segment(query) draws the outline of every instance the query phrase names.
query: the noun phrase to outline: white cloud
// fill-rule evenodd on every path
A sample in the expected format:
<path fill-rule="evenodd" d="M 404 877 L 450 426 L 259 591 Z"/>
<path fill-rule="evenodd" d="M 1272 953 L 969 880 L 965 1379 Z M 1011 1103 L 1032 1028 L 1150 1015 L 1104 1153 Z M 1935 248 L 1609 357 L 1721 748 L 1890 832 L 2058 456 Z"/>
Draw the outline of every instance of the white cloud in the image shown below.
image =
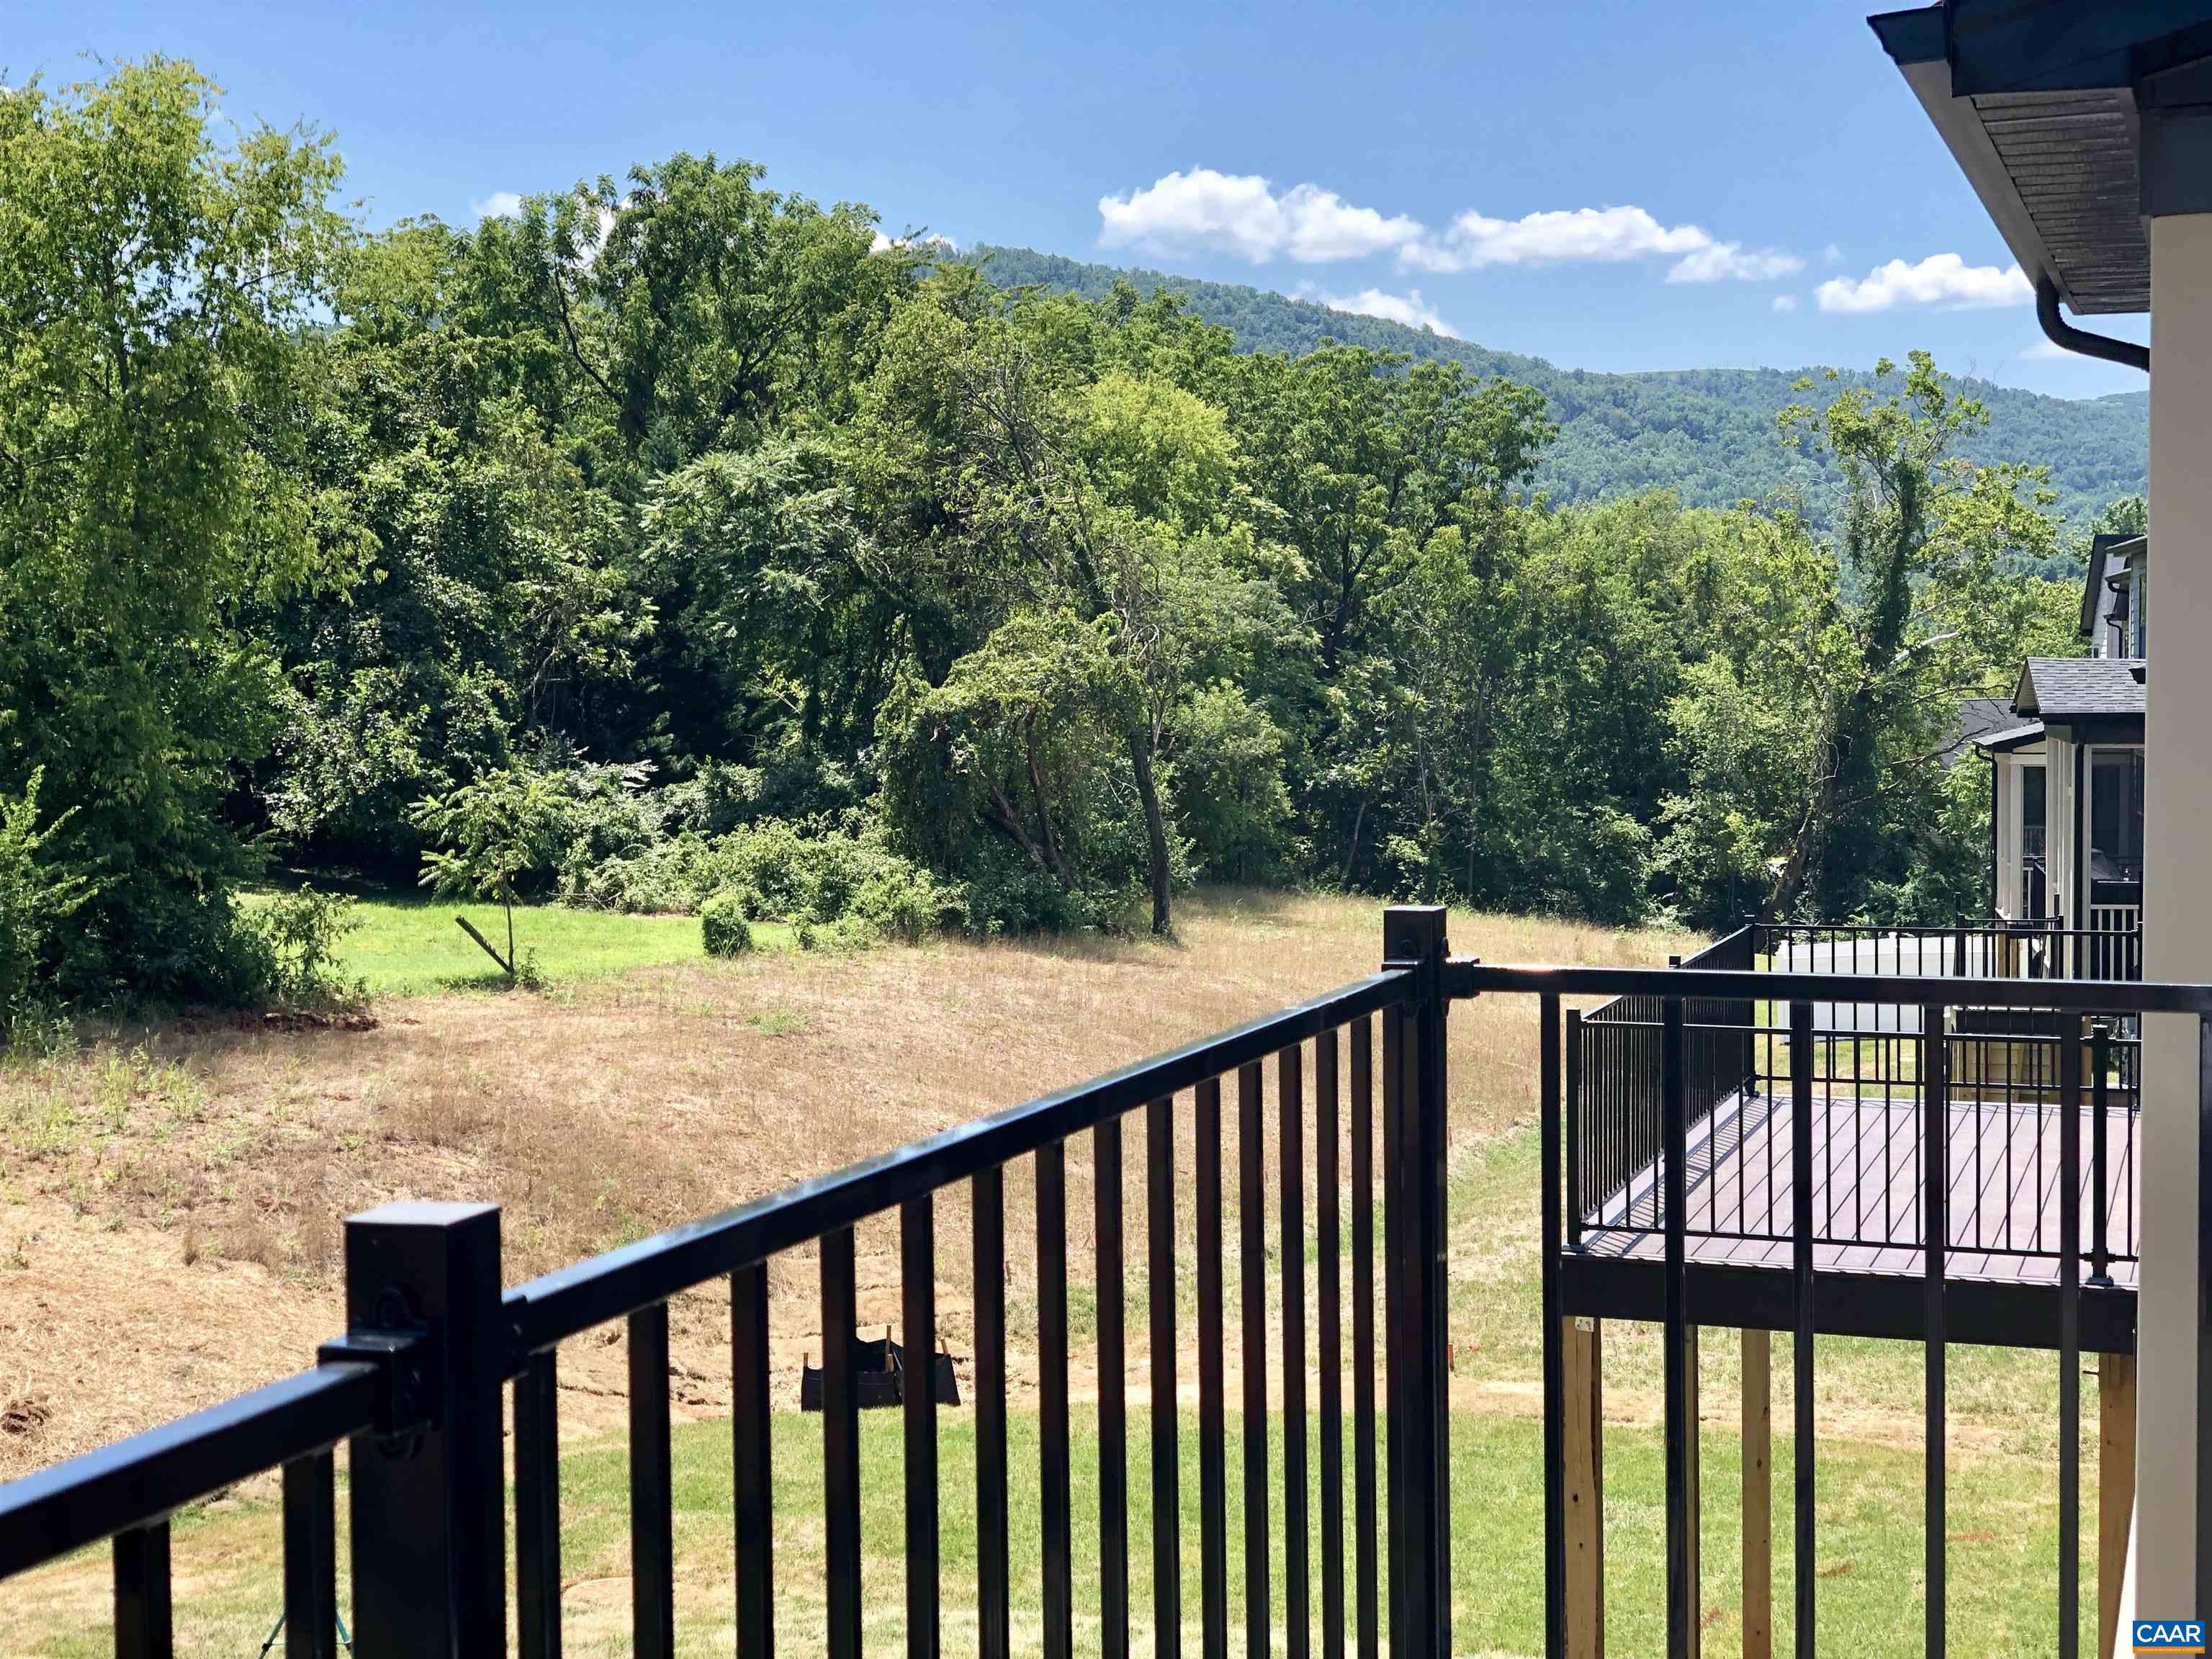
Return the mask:
<path fill-rule="evenodd" d="M 1832 241 L 1826 245 L 1822 251 L 1821 258 L 1824 264 L 1832 265 L 1842 263 L 1844 257 L 1843 252 L 1838 244 Z"/>
<path fill-rule="evenodd" d="M 1534 264 L 1573 262 L 1620 263 L 1654 255 L 1689 255 L 1715 246 L 1715 239 L 1697 225 L 1667 227 L 1640 206 L 1536 212 L 1509 222 L 1470 210 L 1457 216 L 1442 238 L 1409 245 L 1402 251 L 1404 263 L 1427 270 L 1454 272 L 1498 264 Z"/>
<path fill-rule="evenodd" d="M 499 191 L 483 199 L 471 204 L 471 211 L 477 219 L 513 217 L 520 214 L 524 204 L 521 194 L 512 191 Z"/>
<path fill-rule="evenodd" d="M 1333 191 L 1302 183 L 1280 198 L 1288 226 L 1288 245 L 1291 258 L 1304 264 L 1361 258 L 1411 243 L 1424 232 L 1419 222 L 1403 215 L 1386 216 L 1377 210 L 1346 204 Z"/>
<path fill-rule="evenodd" d="M 1821 283 L 1815 293 L 1822 312 L 1863 315 L 1904 307 L 1982 308 L 2027 304 L 2033 301 L 2033 289 L 2018 267 L 1968 266 L 1958 253 L 1933 254 L 1912 264 L 1896 258 L 1874 269 L 1864 279 L 1833 278 Z"/>
<path fill-rule="evenodd" d="M 958 251 L 958 245 L 955 240 L 946 235 L 934 233 L 906 234 L 897 237 L 888 236 L 878 228 L 872 239 L 870 252 L 882 252 L 893 248 L 936 246 L 955 253 Z"/>
<path fill-rule="evenodd" d="M 2037 341 L 2020 352 L 2019 356 L 2024 359 L 2039 360 L 2054 360 L 2065 358 L 2074 355 L 2046 337 Z"/>
<path fill-rule="evenodd" d="M 1796 295 L 1789 293 L 1775 295 L 1772 301 L 1772 309 L 1778 313 L 1791 313 L 1797 310 L 1799 302 Z"/>
<path fill-rule="evenodd" d="M 1739 242 L 1717 242 L 1687 254 L 1669 269 L 1666 280 L 1669 283 L 1705 283 L 1729 280 L 1756 282 L 1769 281 L 1802 270 L 1804 261 L 1796 255 L 1773 249 L 1745 251 Z"/>
<path fill-rule="evenodd" d="M 1260 175 L 1228 175 L 1209 167 L 1168 173 L 1148 187 L 1100 198 L 1101 246 L 1137 247 L 1167 253 L 1208 251 L 1228 252 L 1258 264 L 1280 253 L 1303 264 L 1360 258 L 1408 244 L 1423 233 L 1418 221 L 1350 204 L 1334 191 L 1305 183 L 1280 192 Z"/>
<path fill-rule="evenodd" d="M 1400 296 L 1372 287 L 1350 296 L 1322 295 L 1322 302 L 1333 310 L 1385 319 L 1416 328 L 1425 328 L 1448 338 L 1462 337 L 1425 299 L 1418 287 Z"/>
<path fill-rule="evenodd" d="M 1304 264 L 1356 260 L 1395 251 L 1403 268 L 1457 274 L 1497 265 L 1629 262 L 1649 258 L 1672 258 L 1669 282 L 1769 281 L 1802 270 L 1804 260 L 1791 253 L 1720 240 L 1696 224 L 1666 225 L 1644 208 L 1632 205 L 1534 212 L 1509 222 L 1470 210 L 1436 233 L 1414 217 L 1352 204 L 1333 191 L 1306 182 L 1280 191 L 1265 177 L 1195 167 L 1166 173 L 1148 186 L 1099 198 L 1101 246 L 1137 248 L 1170 255 L 1207 251 L 1263 264 L 1279 256 Z"/>

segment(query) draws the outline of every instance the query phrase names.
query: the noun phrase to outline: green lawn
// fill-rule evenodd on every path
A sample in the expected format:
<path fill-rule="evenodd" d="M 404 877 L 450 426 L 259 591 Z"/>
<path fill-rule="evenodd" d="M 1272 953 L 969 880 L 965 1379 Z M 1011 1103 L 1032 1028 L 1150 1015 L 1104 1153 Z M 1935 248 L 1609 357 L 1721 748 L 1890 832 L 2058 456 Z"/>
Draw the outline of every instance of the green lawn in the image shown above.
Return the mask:
<path fill-rule="evenodd" d="M 1828 1650 L 1903 1659 L 1923 1651 L 1918 1451 L 1826 1440 L 1819 1467 L 1819 1607 Z M 1533 1654 L 1541 1649 L 1541 1430 L 1534 1418 L 1460 1412 L 1452 1425 L 1455 1645 L 1462 1653 Z M 2020 1589 L 2051 1580 L 2056 1549 L 2055 1480 L 2025 1481 L 2013 1457 L 1978 1454 L 1958 1457 L 1953 1473 L 1950 1626 L 1957 1650 L 1978 1655 L 2046 1654 L 2056 1647 L 2055 1596 Z M 175 1544 L 179 1652 L 228 1654 L 257 1648 L 281 1603 L 279 1518 L 274 1504 L 255 1501 L 180 1520 Z M 625 1449 L 617 1439 L 574 1449 L 562 1467 L 565 1650 L 575 1655 L 629 1654 L 629 1510 Z M 1657 1431 L 1612 1427 L 1607 1443 L 1607 1651 L 1625 1657 L 1663 1652 L 1663 1475 Z M 678 1652 L 727 1653 L 732 1638 L 730 1438 L 725 1424 L 679 1425 L 675 1433 L 674 1535 L 678 1563 Z M 820 1652 L 823 1627 L 821 1419 L 784 1413 L 774 1424 L 779 1651 Z M 903 1630 L 903 1510 L 899 1414 L 872 1412 L 863 1418 L 862 1522 L 867 1650 L 896 1651 Z M 66 1615 L 106 1586 L 103 1550 L 15 1583 L 0 1614 L 0 1649 L 52 1659 L 108 1652 L 104 1620 Z M 945 1646 L 954 1653 L 975 1650 L 974 1418 L 964 1409 L 941 1415 L 939 1505 Z M 1704 1436 L 1704 1622 L 1712 1651 L 1733 1650 L 1739 1639 L 1738 1448 L 1729 1427 L 1709 1424 Z M 1012 1558 L 1017 1651 L 1037 1649 L 1042 1549 L 1036 1498 L 1037 1419 L 1020 1413 L 1011 1420 Z M 1079 1407 L 1073 1434 L 1078 1649 L 1095 1645 L 1100 1604 L 1096 1419 Z M 1148 1413 L 1132 1409 L 1128 1453 L 1133 1633 L 1138 1652 L 1149 1651 L 1152 1601 Z M 1185 1650 L 1197 1650 L 1200 1598 L 1197 1419 L 1185 1412 L 1179 1425 Z M 1775 1647 L 1787 1652 L 1792 1635 L 1791 1457 L 1788 1437 L 1777 1436 Z M 1231 1414 L 1227 1445 L 1228 1610 L 1234 1645 L 1242 1650 L 1244 1620 L 1241 1421 Z M 1279 1419 L 1270 1419 L 1273 1647 L 1285 1617 Z M 1309 1617 L 1320 1620 L 1318 1497 L 1309 1535 L 1315 1576 Z M 2084 1650 L 2094 1644 L 2094 1560 L 2084 1559 Z M 1309 1466 L 1317 1494 L 1318 1443 L 1310 1437 Z"/>
<path fill-rule="evenodd" d="M 358 925 L 342 943 L 344 972 L 362 978 L 374 996 L 416 995 L 447 989 L 497 988 L 506 977 L 453 920 L 463 914 L 503 951 L 506 922 L 498 905 L 441 901 L 418 896 L 380 896 L 359 899 L 351 912 Z M 692 916 L 641 915 L 534 904 L 516 907 L 514 922 L 518 953 L 535 952 L 538 972 L 552 982 L 696 958 L 702 951 L 699 921 Z M 756 923 L 756 943 L 763 949 L 789 948 L 793 931 L 782 924 Z"/>

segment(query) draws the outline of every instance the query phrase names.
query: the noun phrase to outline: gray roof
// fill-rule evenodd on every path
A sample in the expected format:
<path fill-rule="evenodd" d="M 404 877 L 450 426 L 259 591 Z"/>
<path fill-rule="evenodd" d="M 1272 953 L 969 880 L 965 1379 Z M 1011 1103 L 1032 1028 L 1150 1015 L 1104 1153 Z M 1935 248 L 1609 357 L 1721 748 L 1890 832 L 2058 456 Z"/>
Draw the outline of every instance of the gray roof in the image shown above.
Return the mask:
<path fill-rule="evenodd" d="M 1958 706 L 1954 740 L 1946 752 L 1947 758 L 1957 755 L 1991 733 L 2017 723 L 2009 702 L 2002 698 L 1969 697 L 1962 699 Z"/>
<path fill-rule="evenodd" d="M 2055 720 L 2100 716 L 2143 716 L 2147 706 L 2146 688 L 2142 661 L 2118 659 L 2069 658 L 2027 659 L 2013 702 L 2019 715 Z"/>
<path fill-rule="evenodd" d="M 1974 740 L 1975 745 L 1986 752 L 1996 752 L 2013 750 L 2040 739 L 2045 736 L 2045 729 L 2041 720 L 2032 720 L 2007 729 L 1984 733 Z"/>

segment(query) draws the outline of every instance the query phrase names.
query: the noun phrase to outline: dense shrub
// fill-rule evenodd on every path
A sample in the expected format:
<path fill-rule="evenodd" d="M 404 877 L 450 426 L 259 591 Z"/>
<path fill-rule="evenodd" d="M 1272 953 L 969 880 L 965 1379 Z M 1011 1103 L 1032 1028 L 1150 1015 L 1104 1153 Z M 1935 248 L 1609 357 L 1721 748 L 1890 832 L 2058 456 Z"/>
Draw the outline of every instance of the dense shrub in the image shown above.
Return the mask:
<path fill-rule="evenodd" d="M 738 900 L 733 896 L 721 895 L 708 899 L 700 909 L 703 948 L 708 956 L 728 957 L 746 954 L 753 949 L 754 942 L 750 927 Z"/>
<path fill-rule="evenodd" d="M 326 1009 L 359 1001 L 366 995 L 362 981 L 343 973 L 338 957 L 338 944 L 356 925 L 351 897 L 306 888 L 237 911 L 240 955 L 245 958 L 254 985 L 247 1000 L 294 1008 Z"/>

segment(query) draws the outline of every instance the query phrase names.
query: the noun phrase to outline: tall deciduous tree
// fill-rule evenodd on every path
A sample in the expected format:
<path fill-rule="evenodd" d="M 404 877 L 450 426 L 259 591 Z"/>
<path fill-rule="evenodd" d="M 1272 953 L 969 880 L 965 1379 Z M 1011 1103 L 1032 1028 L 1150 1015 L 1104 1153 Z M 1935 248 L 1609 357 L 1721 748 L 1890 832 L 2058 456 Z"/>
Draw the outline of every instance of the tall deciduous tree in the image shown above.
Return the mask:
<path fill-rule="evenodd" d="M 97 887 L 72 933 L 63 981 L 82 990 L 120 982 L 169 993 L 219 989 L 229 915 L 224 888 L 246 861 L 218 811 L 239 768 L 264 751 L 273 732 L 276 663 L 238 623 L 246 601 L 301 589 L 331 570 L 313 526 L 329 503 L 308 484 L 301 460 L 311 395 L 299 338 L 315 321 L 349 226 L 327 204 L 340 175 L 336 156 L 319 136 L 258 128 L 222 143 L 212 134 L 216 88 L 183 64 L 155 59 L 117 67 L 104 82 L 52 90 L 35 83 L 0 97 L 0 796 L 43 769 L 46 798 L 74 809 L 46 851 L 79 867 Z"/>

